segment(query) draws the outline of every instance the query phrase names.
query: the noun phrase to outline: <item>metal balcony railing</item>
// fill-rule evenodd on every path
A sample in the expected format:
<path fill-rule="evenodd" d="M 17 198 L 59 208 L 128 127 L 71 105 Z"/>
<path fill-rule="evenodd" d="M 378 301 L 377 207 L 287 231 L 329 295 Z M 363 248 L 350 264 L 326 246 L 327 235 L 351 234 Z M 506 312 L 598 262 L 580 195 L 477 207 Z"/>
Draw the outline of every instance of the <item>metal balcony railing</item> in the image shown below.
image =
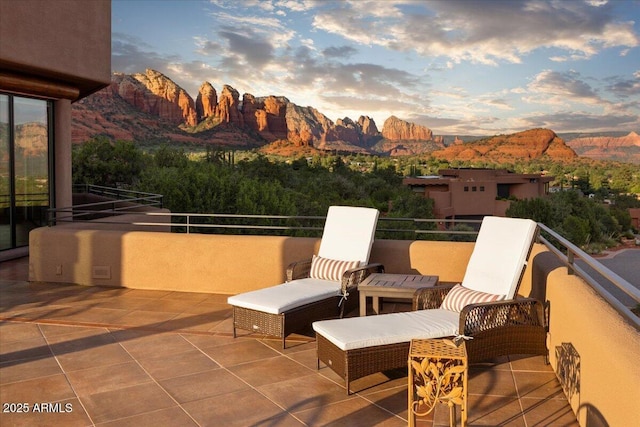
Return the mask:
<path fill-rule="evenodd" d="M 69 216 L 58 216 L 53 223 L 69 221 L 84 221 L 97 215 L 121 215 L 127 213 L 136 213 L 136 218 L 128 224 L 152 230 L 162 227 L 163 231 L 170 227 L 171 232 L 182 233 L 264 234 L 271 235 L 308 236 L 321 236 L 325 216 L 295 216 L 261 215 L 170 213 L 164 212 L 141 212 L 133 210 L 133 205 L 119 205 L 119 203 L 145 201 L 150 205 L 161 206 L 161 201 L 148 194 L 143 195 L 106 203 L 75 206 L 71 208 L 52 210 L 52 215 L 69 212 Z M 630 297 L 636 304 L 640 304 L 640 291 L 627 281 L 544 224 L 538 223 L 542 232 L 538 239 L 565 264 L 571 274 L 576 274 L 591 286 L 612 306 L 640 330 L 640 318 L 609 292 L 612 286 Z M 448 240 L 473 241 L 481 220 L 452 220 L 380 217 L 376 237 L 381 238 L 409 240 Z M 608 282 L 606 286 L 589 274 L 575 262 L 579 260 L 595 270 Z M 446 223 L 469 224 L 466 230 L 452 230 L 444 227 Z M 109 218 L 104 216 L 90 221 L 94 223 L 110 223 Z M 149 221 L 139 221 L 141 216 L 149 218 Z"/>
<path fill-rule="evenodd" d="M 68 207 L 48 209 L 48 225 L 51 226 L 62 222 L 91 221 L 118 215 L 139 211 L 141 207 L 148 207 L 163 208 L 163 196 L 159 194 L 128 190 L 124 189 L 85 184 L 73 186 L 73 194 L 85 194 L 103 197 L 108 200 L 82 204 L 78 204 Z"/>

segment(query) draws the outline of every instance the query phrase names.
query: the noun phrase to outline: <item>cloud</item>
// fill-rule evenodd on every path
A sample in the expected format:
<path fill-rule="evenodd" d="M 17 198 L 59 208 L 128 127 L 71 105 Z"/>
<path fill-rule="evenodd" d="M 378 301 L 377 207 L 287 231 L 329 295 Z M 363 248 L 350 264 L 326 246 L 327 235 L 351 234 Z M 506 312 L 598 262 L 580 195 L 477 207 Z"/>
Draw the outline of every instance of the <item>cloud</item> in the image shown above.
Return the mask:
<path fill-rule="evenodd" d="M 112 35 L 111 50 L 112 48 L 112 62 L 111 67 L 114 72 L 131 73 L 143 72 L 147 68 L 154 69 L 165 73 L 167 69 L 167 64 L 180 61 L 182 59 L 177 55 L 168 55 L 159 53 L 152 50 L 150 46 L 137 37 L 115 32 Z"/>
<path fill-rule="evenodd" d="M 378 45 L 400 51 L 413 50 L 424 56 L 440 56 L 448 58 L 455 63 L 466 62 L 496 65 L 500 62 L 520 63 L 523 57 L 541 48 L 555 48 L 566 55 L 551 55 L 554 60 L 573 60 L 589 58 L 606 48 L 617 47 L 635 47 L 640 45 L 640 38 L 634 33 L 633 22 L 619 22 L 612 18 L 612 4 L 592 4 L 574 1 L 534 2 L 470 2 L 462 1 L 406 2 L 412 7 L 402 8 L 392 2 L 381 1 L 377 2 L 334 2 L 334 7 L 319 11 L 312 22 L 315 28 L 364 45 Z M 382 14 L 381 9 L 388 11 Z"/>
<path fill-rule="evenodd" d="M 573 71 L 561 72 L 550 70 L 545 70 L 536 75 L 531 83 L 527 84 L 527 88 L 531 94 L 527 99 L 531 102 L 547 104 L 564 105 L 570 102 L 578 102 L 588 104 L 606 104 L 607 102 L 602 99 L 591 86 L 582 79 L 580 74 Z"/>
<path fill-rule="evenodd" d="M 542 113 L 523 118 L 522 122 L 525 127 L 532 128 L 542 127 L 551 129 L 557 132 L 598 132 L 611 130 L 612 128 L 629 129 L 637 129 L 640 125 L 640 120 L 637 115 L 625 114 L 610 114 L 606 115 L 600 114 L 592 114 L 584 112 L 562 111 L 551 114 Z"/>
<path fill-rule="evenodd" d="M 344 45 L 339 47 L 335 46 L 332 46 L 322 50 L 322 54 L 327 58 L 347 58 L 357 53 L 357 50 L 350 46 Z"/>
<path fill-rule="evenodd" d="M 633 75 L 633 78 L 629 78 L 617 77 L 612 78 L 613 82 L 607 88 L 607 89 L 621 98 L 625 98 L 634 97 L 640 95 L 640 71 L 636 71 Z"/>

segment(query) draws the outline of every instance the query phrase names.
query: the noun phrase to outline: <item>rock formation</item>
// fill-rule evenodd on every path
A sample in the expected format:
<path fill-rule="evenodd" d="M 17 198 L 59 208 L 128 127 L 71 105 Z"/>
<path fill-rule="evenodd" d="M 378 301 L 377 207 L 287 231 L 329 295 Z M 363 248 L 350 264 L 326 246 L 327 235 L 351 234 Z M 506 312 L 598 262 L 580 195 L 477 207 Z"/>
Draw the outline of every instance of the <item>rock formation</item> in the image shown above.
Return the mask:
<path fill-rule="evenodd" d="M 317 149 L 390 155 L 411 155 L 432 153 L 436 157 L 445 159 L 507 161 L 545 157 L 557 159 L 573 159 L 577 154 L 552 131 L 547 129 L 535 129 L 511 135 L 502 135 L 465 143 L 458 137 L 446 148 L 443 136 L 434 136 L 430 129 L 392 116 L 386 120 L 381 133 L 372 118 L 361 115 L 357 121 L 345 117 L 334 122 L 311 106 L 301 107 L 280 96 L 257 97 L 245 92 L 241 102 L 239 91 L 226 84 L 219 93 L 208 81 L 200 86 L 196 101 L 170 79 L 157 71 L 148 70 L 143 74 L 113 74 L 111 86 L 73 104 L 73 110 L 72 142 L 83 142 L 97 135 L 102 135 L 115 139 L 143 141 L 164 141 L 169 140 L 227 146 L 257 147 L 266 145 L 290 152 L 307 153 Z M 635 132 L 621 138 L 595 139 L 581 138 L 570 142 L 587 153 L 606 150 L 616 150 L 622 156 L 633 156 L 636 151 L 640 160 L 640 138 Z"/>
<path fill-rule="evenodd" d="M 209 117 L 213 117 L 215 113 L 215 109 L 218 103 L 217 98 L 217 93 L 215 89 L 209 82 L 205 82 L 200 86 L 195 105 L 198 119 L 200 121 Z"/>
<path fill-rule="evenodd" d="M 144 74 L 139 73 L 128 76 L 123 74 L 116 75 L 116 80 L 112 79 L 112 89 L 121 97 L 141 111 L 157 116 L 177 125 L 184 123 L 190 126 L 197 125 L 197 116 L 193 99 L 181 88 L 166 76 L 154 70 L 147 69 Z"/>
<path fill-rule="evenodd" d="M 613 160 L 640 163 L 640 136 L 635 132 L 631 132 L 624 136 L 605 136 L 585 137 L 573 138 L 566 143 L 581 156 L 602 160 Z"/>
<path fill-rule="evenodd" d="M 384 123 L 382 133 L 383 138 L 393 141 L 406 140 L 419 140 L 426 141 L 431 140 L 433 136 L 432 132 L 429 128 L 401 120 L 394 116 L 390 116 Z"/>
<path fill-rule="evenodd" d="M 224 85 L 220 95 L 218 104 L 215 111 L 215 114 L 222 122 L 232 124 L 240 127 L 244 127 L 244 119 L 239 109 L 239 91 L 228 85 Z"/>
<path fill-rule="evenodd" d="M 245 126 L 250 128 L 257 132 L 266 140 L 270 142 L 287 138 L 286 108 L 289 103 L 288 98 L 271 96 L 264 98 L 257 98 L 250 94 L 243 94 L 242 113 Z"/>
<path fill-rule="evenodd" d="M 432 152 L 433 157 L 449 160 L 463 160 L 482 159 L 499 162 L 504 161 L 523 160 L 543 157 L 547 157 L 559 160 L 569 160 L 577 157 L 576 153 L 563 142 L 553 131 L 546 129 L 535 129 L 508 135 L 502 135 L 462 144 L 454 144 L 442 150 Z"/>

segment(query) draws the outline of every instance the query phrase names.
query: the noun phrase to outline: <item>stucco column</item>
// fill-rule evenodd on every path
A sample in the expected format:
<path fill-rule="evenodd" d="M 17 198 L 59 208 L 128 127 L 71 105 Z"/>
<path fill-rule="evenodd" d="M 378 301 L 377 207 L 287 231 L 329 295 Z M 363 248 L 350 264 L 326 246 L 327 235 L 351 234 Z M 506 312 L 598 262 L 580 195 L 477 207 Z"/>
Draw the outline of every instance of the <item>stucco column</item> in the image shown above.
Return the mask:
<path fill-rule="evenodd" d="M 56 208 L 67 207 L 72 206 L 72 155 L 71 132 L 71 101 L 67 99 L 61 99 L 54 102 L 54 130 L 55 186 L 55 202 Z"/>

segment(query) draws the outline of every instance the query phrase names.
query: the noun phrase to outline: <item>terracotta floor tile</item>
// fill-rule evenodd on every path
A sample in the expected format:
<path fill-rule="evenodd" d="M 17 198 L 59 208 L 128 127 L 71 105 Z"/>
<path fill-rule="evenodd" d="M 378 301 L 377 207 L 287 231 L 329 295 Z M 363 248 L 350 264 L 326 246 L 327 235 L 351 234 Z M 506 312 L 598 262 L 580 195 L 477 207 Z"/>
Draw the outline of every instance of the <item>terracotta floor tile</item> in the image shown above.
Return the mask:
<path fill-rule="evenodd" d="M 486 395 L 469 395 L 469 410 L 468 421 L 470 425 L 487 426 L 502 426 L 525 427 L 525 422 L 520 410 L 520 403 L 517 398 L 513 398 L 504 396 Z M 434 420 L 434 424 L 439 425 L 448 425 L 449 419 L 449 411 L 446 405 L 440 405 L 435 412 Z"/>
<path fill-rule="evenodd" d="M 90 416 L 96 424 L 99 423 L 116 420 L 172 407 L 176 405 L 175 401 L 159 386 L 153 382 L 127 387 L 105 392 L 82 396 L 81 400 Z"/>
<path fill-rule="evenodd" d="M 219 365 L 213 361 L 199 350 L 194 348 L 185 352 L 163 356 L 150 358 L 137 358 L 138 362 L 154 379 L 159 380 L 187 375 L 219 368 Z"/>
<path fill-rule="evenodd" d="M 351 390 L 363 395 L 367 396 L 372 393 L 376 393 L 382 391 L 396 388 L 400 386 L 402 387 L 406 387 L 408 383 L 407 370 L 403 368 L 377 373 L 351 382 Z M 344 380 L 340 382 L 344 385 Z"/>
<path fill-rule="evenodd" d="M 129 362 L 133 358 L 118 344 L 108 344 L 96 347 L 91 347 L 84 349 L 79 349 L 72 351 L 64 351 L 58 354 L 57 358 L 64 371 L 68 372 L 77 370 L 81 370 L 91 368 L 98 366 L 106 366 Z"/>
<path fill-rule="evenodd" d="M 43 324 L 42 324 L 39 325 L 39 326 L 43 334 L 49 343 L 55 342 L 59 341 L 58 337 L 66 335 L 83 333 L 87 336 L 94 334 L 101 334 L 109 331 L 105 328 L 101 328 L 72 325 Z"/>
<path fill-rule="evenodd" d="M 29 413 L 4 413 L 0 414 L 0 425 L 7 426 L 27 426 L 50 427 L 84 427 L 93 425 L 88 417 L 78 399 L 74 398 L 72 399 L 65 399 L 57 402 L 32 402 Z M 45 405 L 40 404 L 45 403 Z"/>
<path fill-rule="evenodd" d="M 96 307 L 104 308 L 119 309 L 123 309 L 128 311 L 139 310 L 143 307 L 148 306 L 151 300 L 147 298 L 140 298 L 129 296 L 124 296 L 119 298 L 112 298 L 106 297 L 102 298 L 98 301 L 95 301 L 94 303 Z"/>
<path fill-rule="evenodd" d="M 51 315 L 51 319 L 63 319 L 67 322 L 75 322 L 87 324 L 106 325 L 112 323 L 127 313 L 125 310 L 108 309 L 96 307 L 91 307 L 79 305 L 73 305 L 75 306 L 59 310 Z"/>
<path fill-rule="evenodd" d="M 223 320 L 228 318 L 232 315 L 232 311 L 227 304 L 216 303 L 205 301 L 191 305 L 185 308 L 184 313 L 201 314 L 211 316 L 215 320 Z"/>
<path fill-rule="evenodd" d="M 517 388 L 520 397 L 535 398 L 552 398 L 550 397 L 565 398 L 554 372 L 514 372 L 513 375 L 514 375 Z"/>
<path fill-rule="evenodd" d="M 115 326 L 128 327 L 137 327 L 153 329 L 167 321 L 175 317 L 178 313 L 171 313 L 159 311 L 135 310 L 131 311 L 125 311 L 123 315 L 113 320 L 110 324 Z"/>
<path fill-rule="evenodd" d="M 154 333 L 131 331 L 124 331 L 120 332 L 115 332 L 112 334 L 120 343 L 133 357 L 140 358 L 151 358 L 163 356 L 167 356 L 188 351 L 194 348 L 191 343 L 178 334 L 164 333 Z"/>
<path fill-rule="evenodd" d="M 509 358 L 511 366 L 513 370 L 535 371 L 546 372 L 553 372 L 550 364 L 546 363 L 544 356 L 515 355 L 510 355 Z"/>
<path fill-rule="evenodd" d="M 317 372 L 317 352 L 315 347 L 315 342 L 304 346 L 304 348 L 309 348 L 310 344 L 311 348 L 306 350 L 293 352 L 285 352 L 289 357 L 304 366 Z"/>
<path fill-rule="evenodd" d="M 224 369 L 215 369 L 194 374 L 177 377 L 159 381 L 160 385 L 179 403 L 183 403 L 201 400 L 242 390 L 248 390 L 250 386 Z"/>
<path fill-rule="evenodd" d="M 408 410 L 408 394 L 407 385 L 403 383 L 403 385 L 374 393 L 366 394 L 365 398 L 370 401 L 392 413 L 393 413 L 407 420 Z"/>
<path fill-rule="evenodd" d="M 235 338 L 227 336 L 209 335 L 187 334 L 183 334 L 182 336 L 191 343 L 195 346 L 203 350 L 205 349 L 227 345 L 235 343 L 244 339 L 240 338 Z"/>
<path fill-rule="evenodd" d="M 193 305 L 208 300 L 211 295 L 207 293 L 187 292 L 182 292 L 174 291 L 163 297 L 159 300 L 180 301 L 188 302 Z"/>
<path fill-rule="evenodd" d="M 149 382 L 153 379 L 134 361 L 106 366 L 98 366 L 91 368 L 71 372 L 67 372 L 67 376 L 77 395 L 83 396 L 111 391 Z"/>
<path fill-rule="evenodd" d="M 504 370 L 496 370 L 493 369 L 489 370 L 475 371 L 470 373 L 469 378 L 471 383 L 468 390 L 469 394 L 506 396 L 513 398 L 517 398 L 518 396 L 512 372 Z"/>
<path fill-rule="evenodd" d="M 99 427 L 151 427 L 174 426 L 184 427 L 197 426 L 196 422 L 179 406 L 168 408 L 129 417 L 110 422 L 95 424 Z"/>
<path fill-rule="evenodd" d="M 14 341 L 21 341 L 33 339 L 38 339 L 42 338 L 42 332 L 37 324 L 29 323 L 16 322 L 0 321 L 0 336 L 2 336 L 2 342 L 6 343 Z"/>
<path fill-rule="evenodd" d="M 36 378 L 3 385 L 0 389 L 0 402 L 25 402 L 29 403 L 44 402 L 55 402 L 76 397 L 64 374 L 59 374 L 46 377 Z"/>
<path fill-rule="evenodd" d="M 234 342 L 228 345 L 208 348 L 202 350 L 221 366 L 226 367 L 233 366 L 239 364 L 272 357 L 276 357 L 280 354 L 259 341 L 246 339 L 248 340 L 234 340 Z"/>
<path fill-rule="evenodd" d="M 50 357 L 17 360 L 0 363 L 0 385 L 42 377 L 55 375 L 64 373 L 63 372 L 55 358 L 52 356 Z"/>
<path fill-rule="evenodd" d="M 171 291 L 157 290 L 153 290 L 131 289 L 127 289 L 127 296 L 138 297 L 153 299 L 159 299 L 171 294 Z"/>
<path fill-rule="evenodd" d="M 283 413 L 282 409 L 256 391 L 249 389 L 217 396 L 207 399 L 186 403 L 182 405 L 201 426 L 209 426 L 242 427 L 251 426 L 269 426 L 302 425 L 301 423 L 295 424 L 293 419 Z"/>
<path fill-rule="evenodd" d="M 524 417 L 528 426 L 549 426 L 578 427 L 579 425 L 575 415 L 569 406 L 561 400 L 555 399 L 546 399 L 542 400 L 536 399 L 528 399 L 522 399 Z"/>
<path fill-rule="evenodd" d="M 44 358 L 52 356 L 51 351 L 44 337 L 40 336 L 39 338 L 34 338 L 26 340 L 4 342 L 3 340 L 0 349 L 0 360 L 3 362 L 7 362 L 17 360 L 40 358 Z"/>
<path fill-rule="evenodd" d="M 170 319 L 157 325 L 157 328 L 166 331 L 195 331 L 206 332 L 216 327 L 221 320 L 216 318 L 213 315 L 205 314 L 182 313 L 176 315 Z"/>
<path fill-rule="evenodd" d="M 173 313 L 178 314 L 183 312 L 194 305 L 195 303 L 191 301 L 185 300 L 172 300 L 168 297 L 164 298 L 151 300 L 140 310 L 149 311 L 157 311 L 162 312 Z"/>
<path fill-rule="evenodd" d="M 268 384 L 258 387 L 259 391 L 270 399 L 289 412 L 297 412 L 349 399 L 352 397 L 346 395 L 344 388 L 325 378 L 317 375 L 306 375 L 301 377 L 293 377 L 287 380 Z"/>
<path fill-rule="evenodd" d="M 325 406 L 321 408 L 316 408 L 295 412 L 294 415 L 299 418 L 308 425 L 337 426 L 383 426 L 387 427 L 400 426 L 406 427 L 407 421 L 358 397 Z"/>
<path fill-rule="evenodd" d="M 311 351 L 316 352 L 316 345 L 315 338 L 293 334 L 288 336 L 286 342 L 286 348 L 282 350 L 282 344 L 280 339 L 265 339 L 261 341 L 267 345 L 277 351 L 290 356 L 300 352 Z"/>
<path fill-rule="evenodd" d="M 230 371 L 251 385 L 255 387 L 287 380 L 291 378 L 297 378 L 304 377 L 315 374 L 315 372 L 284 356 L 270 358 L 241 364 L 229 367 Z"/>

